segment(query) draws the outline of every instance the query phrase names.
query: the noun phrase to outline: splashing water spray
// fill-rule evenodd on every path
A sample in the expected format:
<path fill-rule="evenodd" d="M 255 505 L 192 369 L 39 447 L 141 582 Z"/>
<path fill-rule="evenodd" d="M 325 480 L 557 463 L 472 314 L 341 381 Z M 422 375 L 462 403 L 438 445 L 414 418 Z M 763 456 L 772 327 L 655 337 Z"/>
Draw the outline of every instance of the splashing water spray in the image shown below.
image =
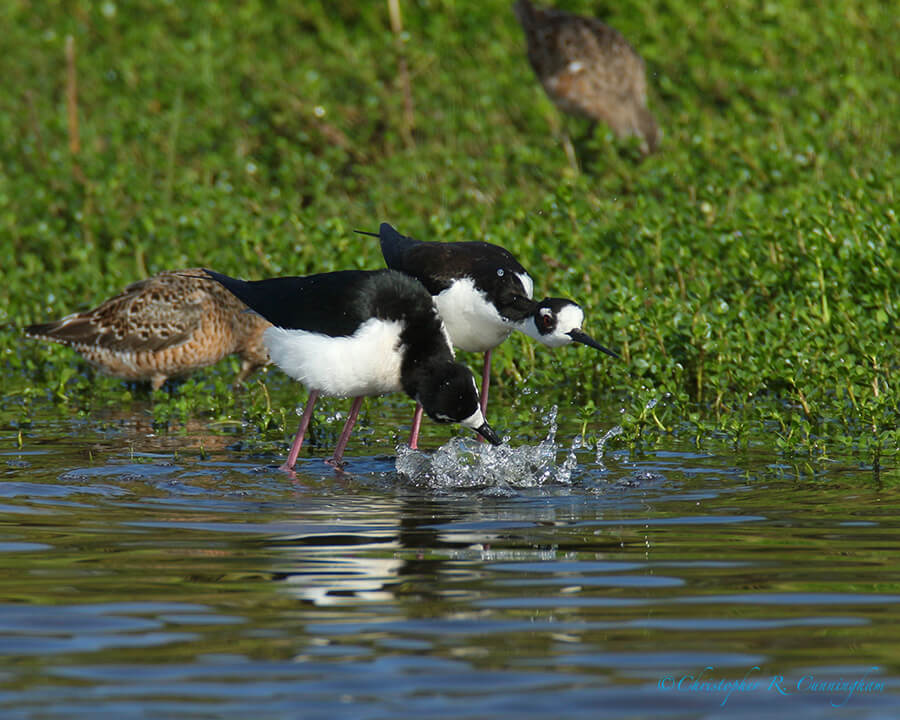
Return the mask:
<path fill-rule="evenodd" d="M 470 488 L 487 488 L 493 493 L 514 494 L 516 490 L 552 484 L 570 485 L 578 463 L 577 454 L 584 444 L 581 434 L 575 437 L 562 462 L 557 465 L 557 456 L 562 447 L 556 441 L 558 429 L 558 407 L 553 405 L 541 418 L 547 432 L 545 438 L 536 445 L 511 446 L 507 444 L 495 447 L 463 438 L 455 438 L 429 455 L 403 446 L 397 448 L 396 470 L 415 484 L 435 488 L 449 489 Z M 623 431 L 618 427 L 618 432 L 610 431 L 601 442 Z"/>
<path fill-rule="evenodd" d="M 605 452 L 606 443 L 613 438 L 623 433 L 624 429 L 618 425 L 609 430 L 597 441 L 596 450 L 595 463 L 604 471 L 607 469 L 603 461 Z"/>

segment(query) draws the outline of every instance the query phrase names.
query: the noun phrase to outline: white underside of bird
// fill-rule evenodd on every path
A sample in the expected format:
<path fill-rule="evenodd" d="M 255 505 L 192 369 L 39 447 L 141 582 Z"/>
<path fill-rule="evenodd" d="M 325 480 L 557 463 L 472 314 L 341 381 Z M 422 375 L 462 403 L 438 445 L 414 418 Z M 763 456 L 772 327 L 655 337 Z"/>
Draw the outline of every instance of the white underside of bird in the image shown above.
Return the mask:
<path fill-rule="evenodd" d="M 476 288 L 473 279 L 463 278 L 453 282 L 451 286 L 435 296 L 435 304 L 450 336 L 453 346 L 468 352 L 485 352 L 499 345 L 517 328 L 516 324 L 500 315 L 496 307 L 489 301 L 484 293 Z M 526 293 L 527 297 L 531 298 L 533 291 L 533 282 L 527 274 L 517 273 Z"/>
<path fill-rule="evenodd" d="M 402 329 L 401 322 L 371 318 L 359 326 L 352 336 L 333 337 L 304 330 L 273 327 L 266 330 L 263 339 L 273 362 L 291 377 L 301 382 L 308 388 L 329 396 L 354 397 L 378 395 L 402 390 L 401 377 L 402 350 L 400 337 Z M 373 363 L 372 358 L 382 358 L 381 362 Z"/>

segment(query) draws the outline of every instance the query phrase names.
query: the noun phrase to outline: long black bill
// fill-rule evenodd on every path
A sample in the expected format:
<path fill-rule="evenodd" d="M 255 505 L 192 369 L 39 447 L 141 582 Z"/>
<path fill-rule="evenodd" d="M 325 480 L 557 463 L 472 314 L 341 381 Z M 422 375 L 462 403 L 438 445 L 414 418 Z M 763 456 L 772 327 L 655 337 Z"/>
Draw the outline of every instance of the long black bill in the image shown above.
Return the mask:
<path fill-rule="evenodd" d="M 356 229 L 354 232 L 359 234 L 364 235 L 375 237 L 380 237 L 380 234 Z"/>
<path fill-rule="evenodd" d="M 488 441 L 495 446 L 502 444 L 502 441 L 496 433 L 486 421 L 480 426 L 474 430 Z"/>
<path fill-rule="evenodd" d="M 571 330 L 568 334 L 572 339 L 574 341 L 588 346 L 601 351 L 617 359 L 621 359 L 621 356 L 616 352 L 601 345 L 588 335 L 580 330 Z"/>

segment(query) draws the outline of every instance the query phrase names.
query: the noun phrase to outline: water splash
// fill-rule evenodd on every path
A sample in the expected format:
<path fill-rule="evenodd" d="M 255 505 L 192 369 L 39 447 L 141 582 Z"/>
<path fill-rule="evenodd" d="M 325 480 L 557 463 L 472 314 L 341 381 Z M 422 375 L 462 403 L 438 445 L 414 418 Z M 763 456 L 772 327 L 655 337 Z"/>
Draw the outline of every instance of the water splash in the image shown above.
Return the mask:
<path fill-rule="evenodd" d="M 580 434 L 573 438 L 571 446 L 562 465 L 558 468 L 556 481 L 562 483 L 567 484 L 571 484 L 571 476 L 578 464 L 576 452 L 583 446 L 583 438 Z"/>
<path fill-rule="evenodd" d="M 545 440 L 546 441 L 554 442 L 558 428 L 558 406 L 554 405 L 540 418 L 542 422 L 548 429 L 548 434 Z M 537 408 L 533 407 L 531 412 L 535 412 Z"/>
<path fill-rule="evenodd" d="M 595 463 L 599 466 L 601 470 L 606 470 L 606 467 L 603 461 L 606 443 L 613 438 L 625 432 L 621 426 L 616 425 L 603 435 L 597 442 L 596 450 Z"/>
<path fill-rule="evenodd" d="M 512 495 L 519 489 L 554 484 L 571 485 L 573 473 L 578 465 L 577 452 L 582 448 L 582 438 L 576 435 L 562 463 L 557 464 L 557 456 L 561 448 L 556 442 L 558 408 L 554 405 L 542 418 L 547 430 L 547 436 L 536 445 L 522 445 L 514 447 L 508 444 L 495 447 L 465 438 L 455 438 L 432 453 L 428 454 L 402 446 L 397 449 L 396 470 L 416 485 L 438 488 L 481 488 L 493 494 Z"/>

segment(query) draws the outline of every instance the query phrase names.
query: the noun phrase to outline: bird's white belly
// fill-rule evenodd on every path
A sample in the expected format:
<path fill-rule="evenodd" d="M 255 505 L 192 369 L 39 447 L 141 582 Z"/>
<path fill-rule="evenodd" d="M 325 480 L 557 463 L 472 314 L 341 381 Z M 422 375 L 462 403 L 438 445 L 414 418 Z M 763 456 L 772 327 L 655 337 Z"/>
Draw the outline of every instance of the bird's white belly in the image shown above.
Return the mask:
<path fill-rule="evenodd" d="M 349 397 L 377 395 L 401 390 L 400 375 L 402 356 L 400 339 L 401 323 L 394 321 L 386 321 L 373 318 L 363 323 L 352 336 L 334 337 L 302 330 L 271 327 L 265 331 L 263 339 L 273 362 L 291 377 L 298 380 L 310 389 L 315 389 L 328 396 Z"/>
<path fill-rule="evenodd" d="M 493 348 L 502 343 L 516 327 L 501 316 L 493 304 L 489 302 L 483 293 L 477 290 L 470 278 L 455 282 L 435 297 L 436 306 L 450 336 L 453 346 L 469 352 L 484 352 Z"/>

